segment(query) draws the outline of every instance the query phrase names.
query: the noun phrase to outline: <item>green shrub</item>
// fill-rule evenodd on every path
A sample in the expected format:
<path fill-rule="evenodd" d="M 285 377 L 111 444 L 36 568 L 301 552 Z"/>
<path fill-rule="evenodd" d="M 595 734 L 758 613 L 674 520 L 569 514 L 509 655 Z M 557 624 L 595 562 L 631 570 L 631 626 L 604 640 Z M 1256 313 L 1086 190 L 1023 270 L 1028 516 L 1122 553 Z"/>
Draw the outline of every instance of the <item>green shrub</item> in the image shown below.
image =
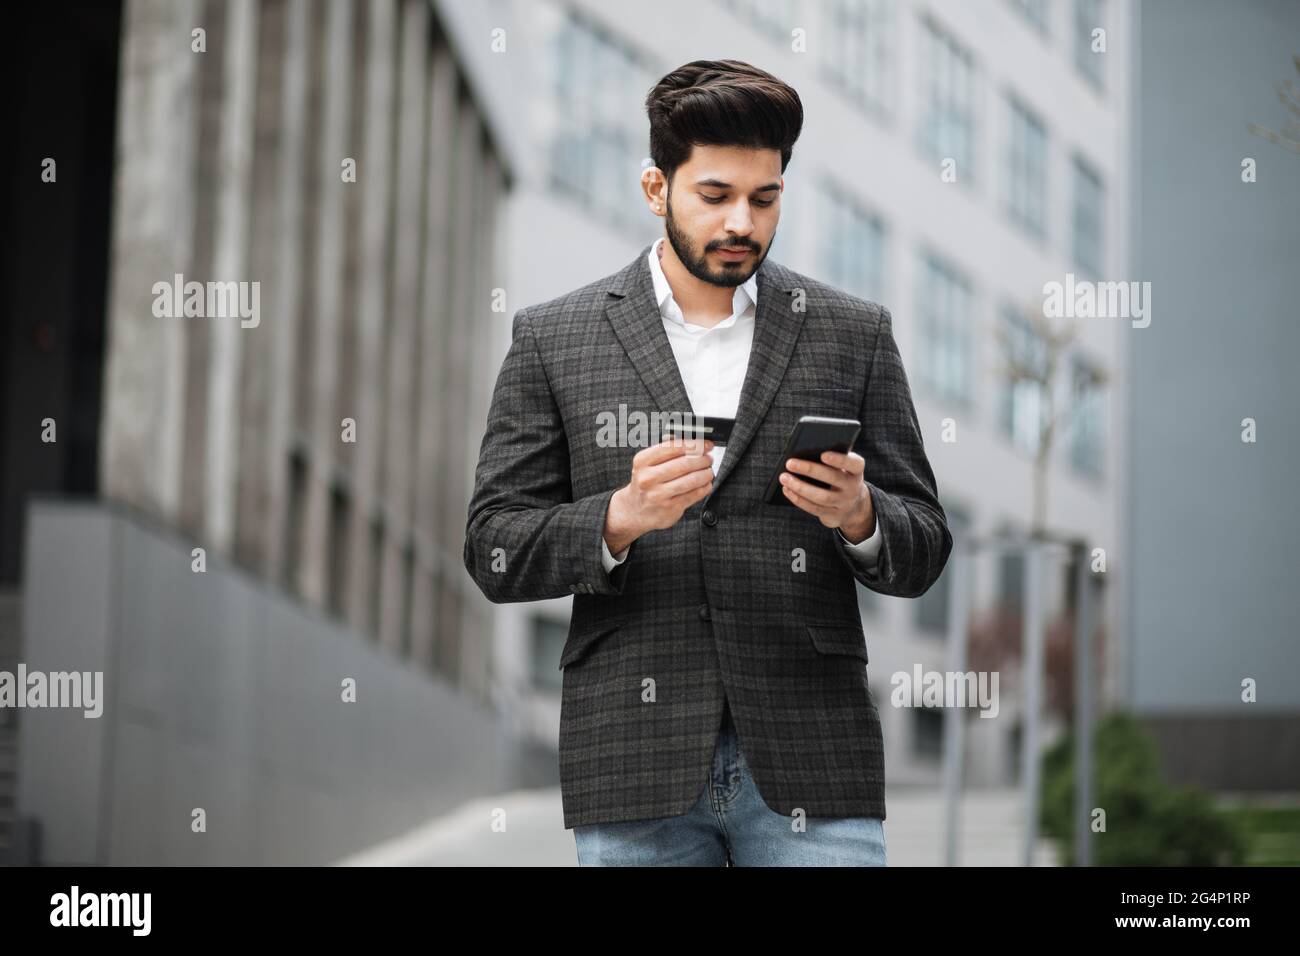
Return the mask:
<path fill-rule="evenodd" d="M 1233 805 L 1219 804 L 1221 812 L 1237 822 L 1246 835 L 1249 848 L 1245 862 L 1246 866 L 1300 866 L 1300 805 L 1258 806 L 1247 797 Z"/>
<path fill-rule="evenodd" d="M 1241 865 L 1246 853 L 1246 836 L 1234 817 L 1216 810 L 1209 795 L 1193 788 L 1171 788 L 1162 781 L 1156 745 L 1136 719 L 1121 713 L 1111 713 L 1098 722 L 1094 731 L 1094 806 L 1105 810 L 1105 832 L 1091 832 L 1091 810 L 1089 817 L 1093 864 L 1104 866 L 1196 866 Z M 1059 842 L 1063 864 L 1073 866 L 1074 736 L 1070 732 L 1043 754 L 1039 825 L 1045 835 Z"/>

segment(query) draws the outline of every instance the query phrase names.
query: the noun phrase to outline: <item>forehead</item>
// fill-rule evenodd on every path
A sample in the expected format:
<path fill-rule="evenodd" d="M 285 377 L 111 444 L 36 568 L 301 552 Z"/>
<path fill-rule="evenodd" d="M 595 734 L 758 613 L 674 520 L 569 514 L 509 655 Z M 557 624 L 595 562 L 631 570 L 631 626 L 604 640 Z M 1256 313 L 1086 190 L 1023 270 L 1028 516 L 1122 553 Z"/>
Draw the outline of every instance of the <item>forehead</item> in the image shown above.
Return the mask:
<path fill-rule="evenodd" d="M 686 182 L 693 183 L 707 179 L 728 183 L 741 188 L 747 188 L 778 180 L 781 176 L 781 152 L 776 149 L 733 146 L 703 145 L 695 144 L 689 158 L 678 170 Z"/>

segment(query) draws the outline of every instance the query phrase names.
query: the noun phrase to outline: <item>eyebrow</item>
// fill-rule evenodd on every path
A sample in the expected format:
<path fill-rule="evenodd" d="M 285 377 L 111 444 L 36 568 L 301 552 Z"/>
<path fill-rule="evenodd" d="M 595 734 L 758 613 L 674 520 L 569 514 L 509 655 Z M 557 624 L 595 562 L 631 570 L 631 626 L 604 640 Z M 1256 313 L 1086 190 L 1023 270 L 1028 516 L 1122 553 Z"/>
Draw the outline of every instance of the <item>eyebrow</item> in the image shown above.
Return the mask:
<path fill-rule="evenodd" d="M 733 188 L 731 184 L 715 179 L 710 178 L 697 181 L 696 185 L 724 189 L 728 189 Z M 754 192 L 765 192 L 780 189 L 780 182 L 771 182 L 755 189 Z"/>

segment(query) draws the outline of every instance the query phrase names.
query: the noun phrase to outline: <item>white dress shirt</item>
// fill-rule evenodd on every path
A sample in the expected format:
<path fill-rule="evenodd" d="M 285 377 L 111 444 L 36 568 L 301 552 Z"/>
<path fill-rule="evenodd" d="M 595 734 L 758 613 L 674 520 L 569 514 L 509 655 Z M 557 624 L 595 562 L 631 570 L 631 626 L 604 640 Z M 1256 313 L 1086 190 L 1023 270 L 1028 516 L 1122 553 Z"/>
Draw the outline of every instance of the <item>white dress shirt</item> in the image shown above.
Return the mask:
<path fill-rule="evenodd" d="M 732 315 L 711 327 L 687 323 L 658 260 L 663 240 L 661 236 L 651 248 L 648 258 L 656 302 L 694 414 L 711 417 L 735 418 L 752 345 L 758 294 L 756 274 L 734 290 Z M 839 536 L 852 554 L 867 570 L 876 566 L 881 540 L 878 521 L 873 534 L 856 545 Z M 602 562 L 607 573 L 626 560 L 628 549 L 624 549 L 616 558 L 602 538 Z M 727 447 L 715 445 L 709 452 L 714 476 L 718 473 Z"/>

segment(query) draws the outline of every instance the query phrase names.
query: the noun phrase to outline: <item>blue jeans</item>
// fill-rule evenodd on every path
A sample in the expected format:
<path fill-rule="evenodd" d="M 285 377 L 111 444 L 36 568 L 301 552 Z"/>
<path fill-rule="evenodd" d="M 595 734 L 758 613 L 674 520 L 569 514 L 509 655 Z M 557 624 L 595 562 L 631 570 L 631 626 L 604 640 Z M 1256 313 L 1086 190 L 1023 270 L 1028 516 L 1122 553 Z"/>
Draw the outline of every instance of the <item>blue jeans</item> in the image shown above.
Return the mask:
<path fill-rule="evenodd" d="M 728 706 L 714 753 L 710 775 L 698 801 L 686 814 L 664 818 L 573 827 L 579 866 L 886 866 L 886 847 L 882 819 L 874 817 L 844 818 L 804 817 L 804 831 L 794 829 L 793 818 L 773 811 L 762 800 L 746 763 Z"/>

